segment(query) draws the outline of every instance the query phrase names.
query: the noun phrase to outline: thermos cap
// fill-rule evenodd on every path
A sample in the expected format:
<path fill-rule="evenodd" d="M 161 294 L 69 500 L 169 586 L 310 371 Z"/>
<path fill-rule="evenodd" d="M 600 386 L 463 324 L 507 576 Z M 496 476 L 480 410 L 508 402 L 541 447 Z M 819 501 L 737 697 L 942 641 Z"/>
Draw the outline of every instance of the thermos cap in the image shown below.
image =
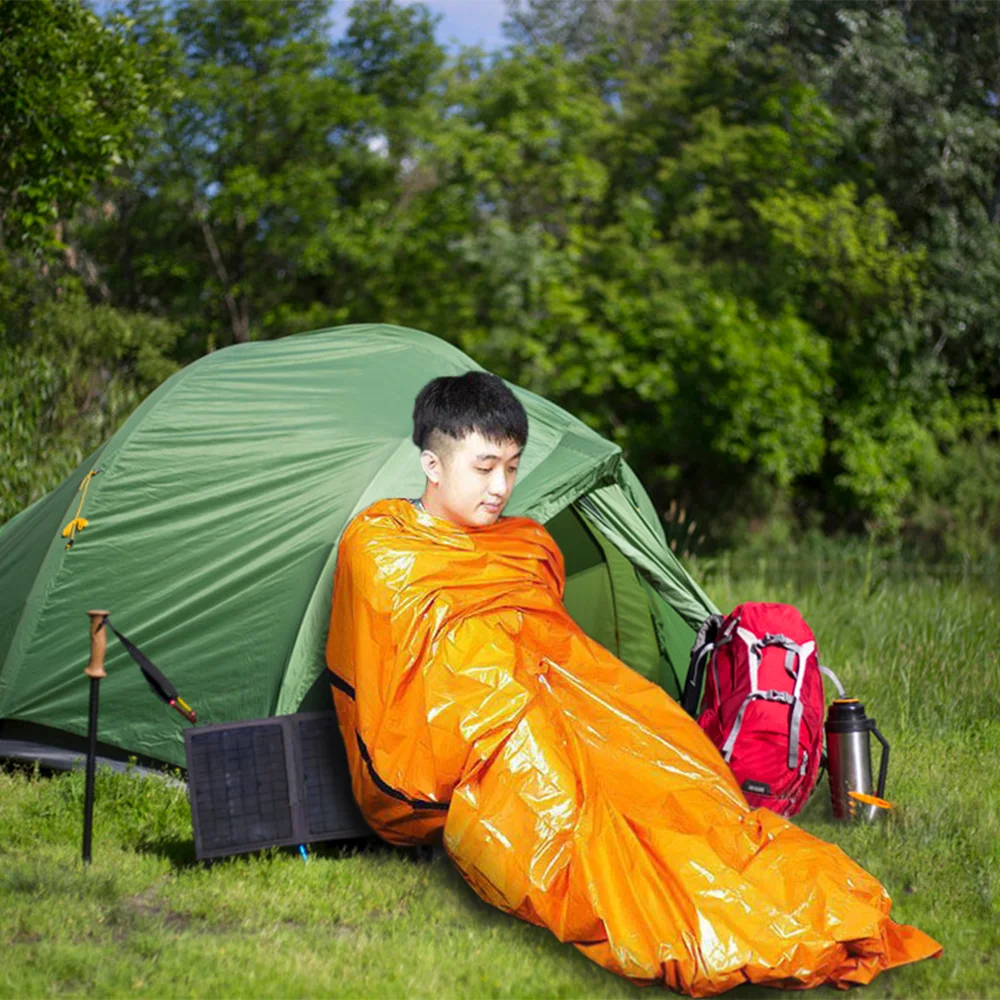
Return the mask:
<path fill-rule="evenodd" d="M 873 727 L 875 721 L 867 717 L 863 704 L 856 698 L 834 699 L 830 707 L 825 726 L 827 732 L 838 733 L 843 733 L 867 731 Z"/>

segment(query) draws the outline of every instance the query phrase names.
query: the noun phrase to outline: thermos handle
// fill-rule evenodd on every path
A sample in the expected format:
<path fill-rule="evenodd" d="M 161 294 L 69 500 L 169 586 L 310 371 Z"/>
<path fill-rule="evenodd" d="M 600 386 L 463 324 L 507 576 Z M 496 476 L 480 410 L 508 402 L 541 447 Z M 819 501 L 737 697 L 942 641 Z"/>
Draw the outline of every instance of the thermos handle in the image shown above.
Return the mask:
<path fill-rule="evenodd" d="M 877 791 L 876 796 L 884 799 L 890 748 L 889 744 L 879 731 L 873 721 L 871 730 L 882 746 L 882 751 L 879 772 Z"/>

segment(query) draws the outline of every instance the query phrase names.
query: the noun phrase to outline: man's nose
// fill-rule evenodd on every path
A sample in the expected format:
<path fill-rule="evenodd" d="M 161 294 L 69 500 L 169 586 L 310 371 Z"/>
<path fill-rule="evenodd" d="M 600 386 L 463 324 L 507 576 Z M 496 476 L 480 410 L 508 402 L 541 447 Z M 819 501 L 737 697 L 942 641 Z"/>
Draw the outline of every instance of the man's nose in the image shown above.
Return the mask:
<path fill-rule="evenodd" d="M 508 493 L 508 482 L 505 472 L 502 467 L 498 467 L 493 473 L 489 481 L 489 491 L 491 495 L 501 498 L 505 497 Z"/>

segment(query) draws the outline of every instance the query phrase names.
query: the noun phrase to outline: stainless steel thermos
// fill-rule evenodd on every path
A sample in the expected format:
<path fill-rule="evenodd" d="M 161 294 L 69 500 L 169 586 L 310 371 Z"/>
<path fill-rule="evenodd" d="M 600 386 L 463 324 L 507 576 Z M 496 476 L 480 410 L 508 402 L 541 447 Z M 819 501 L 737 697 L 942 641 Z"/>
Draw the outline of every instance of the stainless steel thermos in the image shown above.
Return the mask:
<path fill-rule="evenodd" d="M 861 702 L 853 698 L 842 698 L 832 701 L 825 725 L 833 816 L 838 819 L 874 819 L 879 811 L 879 806 L 862 802 L 851 797 L 851 791 L 884 800 L 890 746 L 876 727 L 875 720 L 868 717 Z M 882 750 L 877 788 L 873 790 L 870 737 L 872 733 L 882 745 Z"/>

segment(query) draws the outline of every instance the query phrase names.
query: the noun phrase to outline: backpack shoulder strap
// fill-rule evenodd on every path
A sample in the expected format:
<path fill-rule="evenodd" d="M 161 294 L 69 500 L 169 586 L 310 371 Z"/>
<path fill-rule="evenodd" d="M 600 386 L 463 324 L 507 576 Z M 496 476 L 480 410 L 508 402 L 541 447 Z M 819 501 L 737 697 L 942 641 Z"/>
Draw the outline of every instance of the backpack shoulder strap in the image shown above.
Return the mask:
<path fill-rule="evenodd" d="M 720 615 L 716 614 L 708 617 L 699 629 L 691 654 L 690 662 L 681 703 L 683 707 L 692 717 L 696 717 L 701 693 L 706 664 L 715 646 L 724 618 Z"/>

